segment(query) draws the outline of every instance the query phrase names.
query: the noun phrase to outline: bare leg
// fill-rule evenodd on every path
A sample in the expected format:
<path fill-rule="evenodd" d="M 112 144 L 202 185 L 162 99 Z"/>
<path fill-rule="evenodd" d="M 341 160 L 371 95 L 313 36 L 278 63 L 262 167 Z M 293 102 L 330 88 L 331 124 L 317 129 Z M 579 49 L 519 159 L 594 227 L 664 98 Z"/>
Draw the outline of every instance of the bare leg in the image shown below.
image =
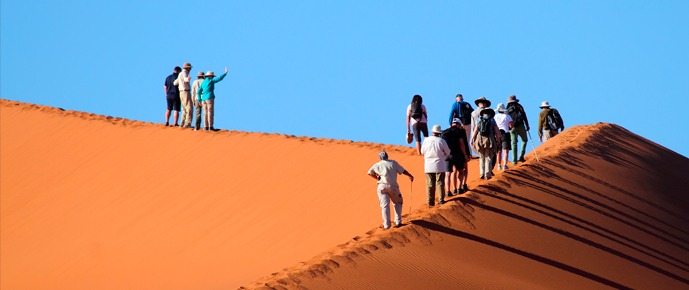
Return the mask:
<path fill-rule="evenodd" d="M 170 110 L 166 110 L 165 117 L 165 121 L 166 119 L 165 123 L 168 124 L 169 124 L 170 114 Z"/>
<path fill-rule="evenodd" d="M 174 118 L 173 116 L 174 121 L 174 125 L 178 125 L 179 113 L 180 112 L 175 110 L 174 113 Z"/>
<path fill-rule="evenodd" d="M 418 155 L 422 155 L 421 150 L 421 142 L 418 142 L 417 140 L 416 144 L 417 152 L 420 154 Z"/>

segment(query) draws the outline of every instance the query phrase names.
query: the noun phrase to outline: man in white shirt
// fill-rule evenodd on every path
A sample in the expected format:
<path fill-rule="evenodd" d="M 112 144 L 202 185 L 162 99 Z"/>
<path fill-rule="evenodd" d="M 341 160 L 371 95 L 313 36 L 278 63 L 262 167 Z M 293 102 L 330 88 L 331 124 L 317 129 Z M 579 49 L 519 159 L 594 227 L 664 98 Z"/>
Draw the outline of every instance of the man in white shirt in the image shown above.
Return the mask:
<path fill-rule="evenodd" d="M 402 208 L 403 200 L 397 181 L 397 175 L 402 174 L 407 175 L 413 183 L 413 176 L 394 160 L 388 160 L 388 156 L 385 151 L 381 151 L 379 154 L 380 161 L 375 164 L 369 169 L 368 174 L 376 180 L 378 185 L 377 192 L 379 199 L 379 203 L 382 209 L 383 226 L 386 230 L 391 227 L 390 218 L 390 201 L 392 201 L 394 205 L 395 217 L 395 227 L 398 227 L 402 225 Z"/>
<path fill-rule="evenodd" d="M 202 107 L 202 103 L 197 96 L 197 92 L 199 87 L 203 81 L 205 76 L 203 71 L 200 71 L 197 75 L 197 80 L 193 81 L 191 92 L 191 97 L 195 110 L 194 121 L 195 125 L 194 130 L 200 130 L 201 119 Z"/>
<path fill-rule="evenodd" d="M 507 164 L 510 148 L 511 150 L 511 144 L 510 131 L 513 126 L 513 121 L 510 115 L 505 112 L 507 112 L 504 104 L 500 102 L 497 106 L 497 113 L 494 118 L 497 124 L 500 134 L 501 146 L 498 146 L 499 151 L 497 157 L 498 170 L 508 170 Z"/>
<path fill-rule="evenodd" d="M 190 77 L 189 73 L 192 67 L 190 63 L 186 62 L 188 63 L 184 63 L 182 72 L 178 76 L 177 80 L 173 83 L 178 86 L 180 93 L 180 97 L 182 109 L 182 116 L 180 124 L 183 128 L 191 128 L 191 118 L 193 109 L 192 106 L 192 102 L 190 94 Z"/>
<path fill-rule="evenodd" d="M 442 132 L 440 125 L 434 125 L 432 128 L 432 135 L 424 140 L 421 148 L 421 152 L 424 156 L 424 169 L 426 177 L 426 186 L 428 206 L 435 206 L 435 194 L 437 189 L 438 195 L 438 204 L 441 205 L 445 202 L 444 197 L 445 199 L 445 174 L 446 170 L 445 161 L 450 154 L 450 150 L 445 140 L 443 140 L 440 136 Z"/>

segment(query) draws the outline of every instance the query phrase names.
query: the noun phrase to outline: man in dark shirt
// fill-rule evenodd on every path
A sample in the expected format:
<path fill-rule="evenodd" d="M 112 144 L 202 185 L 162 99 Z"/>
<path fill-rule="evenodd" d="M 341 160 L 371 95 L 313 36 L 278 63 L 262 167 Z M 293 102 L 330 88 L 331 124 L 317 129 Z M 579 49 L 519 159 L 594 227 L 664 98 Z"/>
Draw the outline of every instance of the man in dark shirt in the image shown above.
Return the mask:
<path fill-rule="evenodd" d="M 181 107 L 180 94 L 178 88 L 174 83 L 177 78 L 179 73 L 181 72 L 181 68 L 177 65 L 174 69 L 173 74 L 169 75 L 165 80 L 164 86 L 164 90 L 166 94 L 167 108 L 165 118 L 166 121 L 164 125 L 169 126 L 169 120 L 171 111 L 174 110 L 174 126 L 178 126 L 178 122 L 179 112 Z"/>
<path fill-rule="evenodd" d="M 445 160 L 447 174 L 445 182 L 446 186 L 447 196 L 450 196 L 464 192 L 466 189 L 466 164 L 470 159 L 470 151 L 464 128 L 459 118 L 454 118 L 450 127 L 443 132 L 441 136 L 447 143 L 451 153 Z M 454 185 L 454 190 L 451 190 L 451 180 Z"/>

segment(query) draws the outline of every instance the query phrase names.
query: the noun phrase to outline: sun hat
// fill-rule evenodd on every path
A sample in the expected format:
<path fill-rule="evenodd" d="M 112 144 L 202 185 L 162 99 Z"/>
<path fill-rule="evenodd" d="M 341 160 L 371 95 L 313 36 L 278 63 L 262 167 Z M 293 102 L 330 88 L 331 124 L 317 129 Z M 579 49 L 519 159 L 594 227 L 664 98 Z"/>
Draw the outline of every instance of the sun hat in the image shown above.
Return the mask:
<path fill-rule="evenodd" d="M 482 116 L 487 113 L 488 115 L 489 113 L 489 117 L 492 118 L 495 116 L 495 112 L 494 110 L 489 108 L 484 108 L 486 109 L 481 110 L 480 115 Z"/>
<path fill-rule="evenodd" d="M 204 77 L 204 73 L 205 72 L 202 71 L 198 72 L 197 77 Z"/>
<path fill-rule="evenodd" d="M 478 107 L 479 103 L 485 103 L 487 108 L 491 106 L 491 102 L 484 97 L 481 97 L 476 100 L 475 99 L 475 103 Z"/>
<path fill-rule="evenodd" d="M 453 118 L 452 123 L 457 123 L 457 124 L 461 123 L 461 120 L 458 118 Z"/>
<path fill-rule="evenodd" d="M 503 103 L 499 103 L 496 108 L 497 112 L 498 112 L 502 113 L 506 111 L 505 106 Z"/>
<path fill-rule="evenodd" d="M 517 95 L 512 95 L 508 97 L 508 103 L 516 102 L 520 102 L 519 101 L 516 96 Z"/>
<path fill-rule="evenodd" d="M 438 133 L 438 134 L 442 133 L 442 131 L 441 126 L 437 124 L 432 127 L 432 133 Z"/>
<path fill-rule="evenodd" d="M 547 107 L 550 108 L 550 106 L 549 102 L 546 101 L 542 102 L 542 103 L 540 107 L 541 108 Z"/>
<path fill-rule="evenodd" d="M 187 68 L 191 69 L 192 67 L 192 65 L 188 62 L 187 62 L 183 64 L 183 68 L 187 69 L 185 68 Z"/>
<path fill-rule="evenodd" d="M 378 155 L 381 160 L 388 160 L 388 155 L 386 151 L 384 150 L 382 150 Z"/>
<path fill-rule="evenodd" d="M 209 70 L 209 71 L 206 72 L 206 77 L 209 77 L 214 76 L 214 72 Z"/>

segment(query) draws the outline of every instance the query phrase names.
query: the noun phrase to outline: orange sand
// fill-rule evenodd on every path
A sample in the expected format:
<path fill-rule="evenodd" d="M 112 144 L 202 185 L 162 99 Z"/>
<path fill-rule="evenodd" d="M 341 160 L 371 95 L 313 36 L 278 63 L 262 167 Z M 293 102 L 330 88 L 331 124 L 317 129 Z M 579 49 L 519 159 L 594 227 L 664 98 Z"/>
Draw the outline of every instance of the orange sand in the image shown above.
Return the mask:
<path fill-rule="evenodd" d="M 681 175 L 689 171 L 689 160 L 610 123 L 571 128 L 538 148 L 540 163 L 528 155 L 528 162 L 489 181 L 477 181 L 477 162 L 471 161 L 472 192 L 434 209 L 425 209 L 423 160 L 409 147 L 236 131 L 201 132 L 3 100 L 0 104 L 0 192 L 1 196 L 0 289 L 233 289 L 238 287 L 313 288 L 403 288 L 407 289 L 472 288 L 582 288 L 623 287 L 669 289 L 689 288 L 688 180 Z M 406 199 L 414 204 L 413 224 L 391 230 L 377 229 L 380 219 L 374 181 L 365 174 L 383 147 L 418 179 L 409 197 L 410 183 L 404 176 L 398 179 Z"/>

